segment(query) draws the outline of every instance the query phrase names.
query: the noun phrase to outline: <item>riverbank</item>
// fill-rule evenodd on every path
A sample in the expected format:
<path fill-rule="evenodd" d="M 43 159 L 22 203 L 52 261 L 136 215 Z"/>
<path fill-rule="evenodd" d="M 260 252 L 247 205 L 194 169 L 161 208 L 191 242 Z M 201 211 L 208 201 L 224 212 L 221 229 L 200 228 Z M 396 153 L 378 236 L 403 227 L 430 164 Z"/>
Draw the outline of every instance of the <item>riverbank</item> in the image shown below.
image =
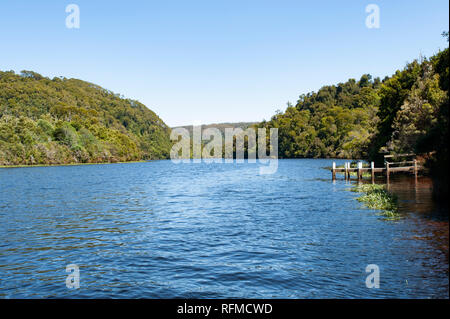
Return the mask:
<path fill-rule="evenodd" d="M 117 164 L 138 163 L 142 163 L 152 161 L 150 160 L 141 160 L 139 161 L 135 161 L 115 162 L 108 162 L 88 163 L 77 163 L 57 164 L 46 164 L 26 165 L 27 164 L 19 165 L 0 165 L 0 168 L 22 168 L 39 167 L 70 166 L 94 165 L 113 164 Z"/>

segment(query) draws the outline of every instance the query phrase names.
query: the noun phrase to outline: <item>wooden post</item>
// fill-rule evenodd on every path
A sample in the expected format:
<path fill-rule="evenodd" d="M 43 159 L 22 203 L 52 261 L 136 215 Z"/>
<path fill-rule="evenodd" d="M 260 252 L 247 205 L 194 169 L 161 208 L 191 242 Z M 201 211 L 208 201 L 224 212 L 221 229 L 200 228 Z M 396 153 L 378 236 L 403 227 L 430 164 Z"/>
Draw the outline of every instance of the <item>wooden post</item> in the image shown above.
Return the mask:
<path fill-rule="evenodd" d="M 336 164 L 337 163 L 333 162 L 332 167 L 332 180 L 334 181 L 336 178 Z"/>
<path fill-rule="evenodd" d="M 417 193 L 417 182 L 418 172 L 417 161 L 418 160 L 414 159 L 414 167 L 415 183 L 415 190 Z"/>
<path fill-rule="evenodd" d="M 352 163 L 348 162 L 348 174 L 347 172 L 348 176 L 348 180 L 352 179 L 351 178 L 351 174 L 350 167 L 351 169 L 351 164 Z"/>
<path fill-rule="evenodd" d="M 374 163 L 375 162 L 371 162 L 371 174 L 372 184 L 376 183 L 375 182 L 375 173 L 374 168 L 375 170 Z"/>
<path fill-rule="evenodd" d="M 361 181 L 362 177 L 362 162 L 358 162 L 358 167 L 357 171 L 358 181 Z"/>
<path fill-rule="evenodd" d="M 418 170 L 417 165 L 417 161 L 418 160 L 414 159 L 414 173 L 416 180 L 417 178 Z"/>
<path fill-rule="evenodd" d="M 387 184 L 389 184 L 390 171 L 389 162 L 386 162 L 386 170 Z"/>
<path fill-rule="evenodd" d="M 345 169 L 344 176 L 346 181 L 348 178 L 348 164 L 346 161 L 344 165 Z"/>

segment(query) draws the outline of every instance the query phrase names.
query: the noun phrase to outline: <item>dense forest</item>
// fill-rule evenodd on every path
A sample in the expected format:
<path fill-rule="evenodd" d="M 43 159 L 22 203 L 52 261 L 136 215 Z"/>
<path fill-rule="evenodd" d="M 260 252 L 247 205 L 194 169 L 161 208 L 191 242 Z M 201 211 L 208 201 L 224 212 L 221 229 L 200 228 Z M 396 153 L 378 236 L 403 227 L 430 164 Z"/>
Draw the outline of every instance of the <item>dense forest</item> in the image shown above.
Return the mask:
<path fill-rule="evenodd" d="M 428 59 L 424 58 L 409 63 L 403 70 L 396 71 L 394 75 L 381 80 L 368 74 L 363 75 L 359 80 L 350 79 L 346 82 L 322 87 L 316 92 L 301 95 L 295 106 L 290 104 L 284 112 L 279 112 L 268 121 L 261 122 L 258 127 L 276 127 L 279 131 L 279 157 L 284 158 L 322 157 L 343 158 L 368 158 L 377 161 L 383 153 L 407 153 L 411 152 L 424 153 L 439 150 L 446 146 L 446 134 L 448 134 L 448 66 L 449 51 L 446 49 Z"/>
<path fill-rule="evenodd" d="M 96 85 L 76 79 L 56 78 L 50 79 L 30 71 L 23 71 L 19 74 L 11 72 L 0 72 L 0 165 L 89 163 L 112 162 L 167 158 L 171 148 L 170 128 L 153 112 L 139 102 L 123 98 Z"/>
<path fill-rule="evenodd" d="M 379 121 L 377 114 L 380 103 L 379 89 L 382 83 L 378 78 L 373 79 L 370 75 L 366 74 L 358 81 L 351 79 L 345 83 L 322 87 L 319 91 L 301 95 L 295 107 L 289 103 L 284 113 L 279 112 L 269 121 L 260 123 L 257 127 L 278 128 L 279 140 L 279 157 L 284 158 L 318 158 L 323 157 L 356 158 L 366 155 L 369 145 L 370 137 L 376 133 L 376 127 Z"/>

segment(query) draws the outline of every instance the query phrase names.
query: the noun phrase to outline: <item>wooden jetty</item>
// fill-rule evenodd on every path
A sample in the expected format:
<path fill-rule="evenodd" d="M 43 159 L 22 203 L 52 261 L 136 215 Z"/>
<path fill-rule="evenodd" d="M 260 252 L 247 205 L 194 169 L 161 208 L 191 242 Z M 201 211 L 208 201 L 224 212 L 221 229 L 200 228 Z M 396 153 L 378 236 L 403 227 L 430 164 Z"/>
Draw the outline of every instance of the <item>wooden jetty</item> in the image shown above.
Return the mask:
<path fill-rule="evenodd" d="M 371 174 L 372 184 L 375 180 L 375 174 L 380 173 L 386 176 L 388 183 L 391 174 L 398 172 L 408 172 L 413 173 L 416 178 L 417 178 L 418 171 L 423 169 L 423 166 L 418 165 L 415 154 L 398 154 L 396 155 L 384 155 L 384 161 L 385 167 L 381 167 L 377 168 L 374 166 L 374 162 L 370 162 L 370 167 L 363 167 L 363 163 L 361 161 L 357 163 L 357 167 L 351 167 L 351 162 L 345 162 L 343 167 L 336 167 L 336 163 L 334 162 L 331 170 L 332 174 L 332 180 L 336 180 L 336 173 L 343 173 L 345 180 L 350 180 L 351 172 L 356 172 L 357 180 L 361 182 L 364 172 L 370 172 Z M 410 157 L 414 157 L 414 159 L 409 161 L 390 162 L 389 160 L 393 160 L 395 158 L 407 158 Z"/>

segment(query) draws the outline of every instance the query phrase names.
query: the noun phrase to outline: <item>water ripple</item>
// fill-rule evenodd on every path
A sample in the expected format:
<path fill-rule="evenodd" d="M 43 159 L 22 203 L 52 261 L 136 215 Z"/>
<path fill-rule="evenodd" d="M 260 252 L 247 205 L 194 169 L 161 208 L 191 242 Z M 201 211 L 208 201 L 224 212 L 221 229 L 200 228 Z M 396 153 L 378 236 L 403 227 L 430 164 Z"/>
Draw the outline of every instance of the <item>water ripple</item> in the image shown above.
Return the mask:
<path fill-rule="evenodd" d="M 331 183 L 329 173 L 321 167 L 330 166 L 330 160 L 280 160 L 277 174 L 267 176 L 259 175 L 257 164 L 173 164 L 169 161 L 126 164 L 0 169 L 0 297 L 21 298 L 225 298 L 448 298 L 448 248 L 438 238 L 448 238 L 448 219 L 425 219 L 413 205 L 416 201 L 405 197 L 404 203 L 408 218 L 395 222 L 382 221 L 375 212 L 364 208 L 355 199 L 355 194 L 345 190 L 350 186 L 342 181 Z M 382 279 L 380 289 L 372 290 L 365 287 L 365 267 L 369 264 L 379 264 Z M 80 290 L 68 290 L 65 285 L 67 264 L 78 264 L 81 276 Z M 423 193 L 419 193 L 421 207 L 426 203 Z"/>

